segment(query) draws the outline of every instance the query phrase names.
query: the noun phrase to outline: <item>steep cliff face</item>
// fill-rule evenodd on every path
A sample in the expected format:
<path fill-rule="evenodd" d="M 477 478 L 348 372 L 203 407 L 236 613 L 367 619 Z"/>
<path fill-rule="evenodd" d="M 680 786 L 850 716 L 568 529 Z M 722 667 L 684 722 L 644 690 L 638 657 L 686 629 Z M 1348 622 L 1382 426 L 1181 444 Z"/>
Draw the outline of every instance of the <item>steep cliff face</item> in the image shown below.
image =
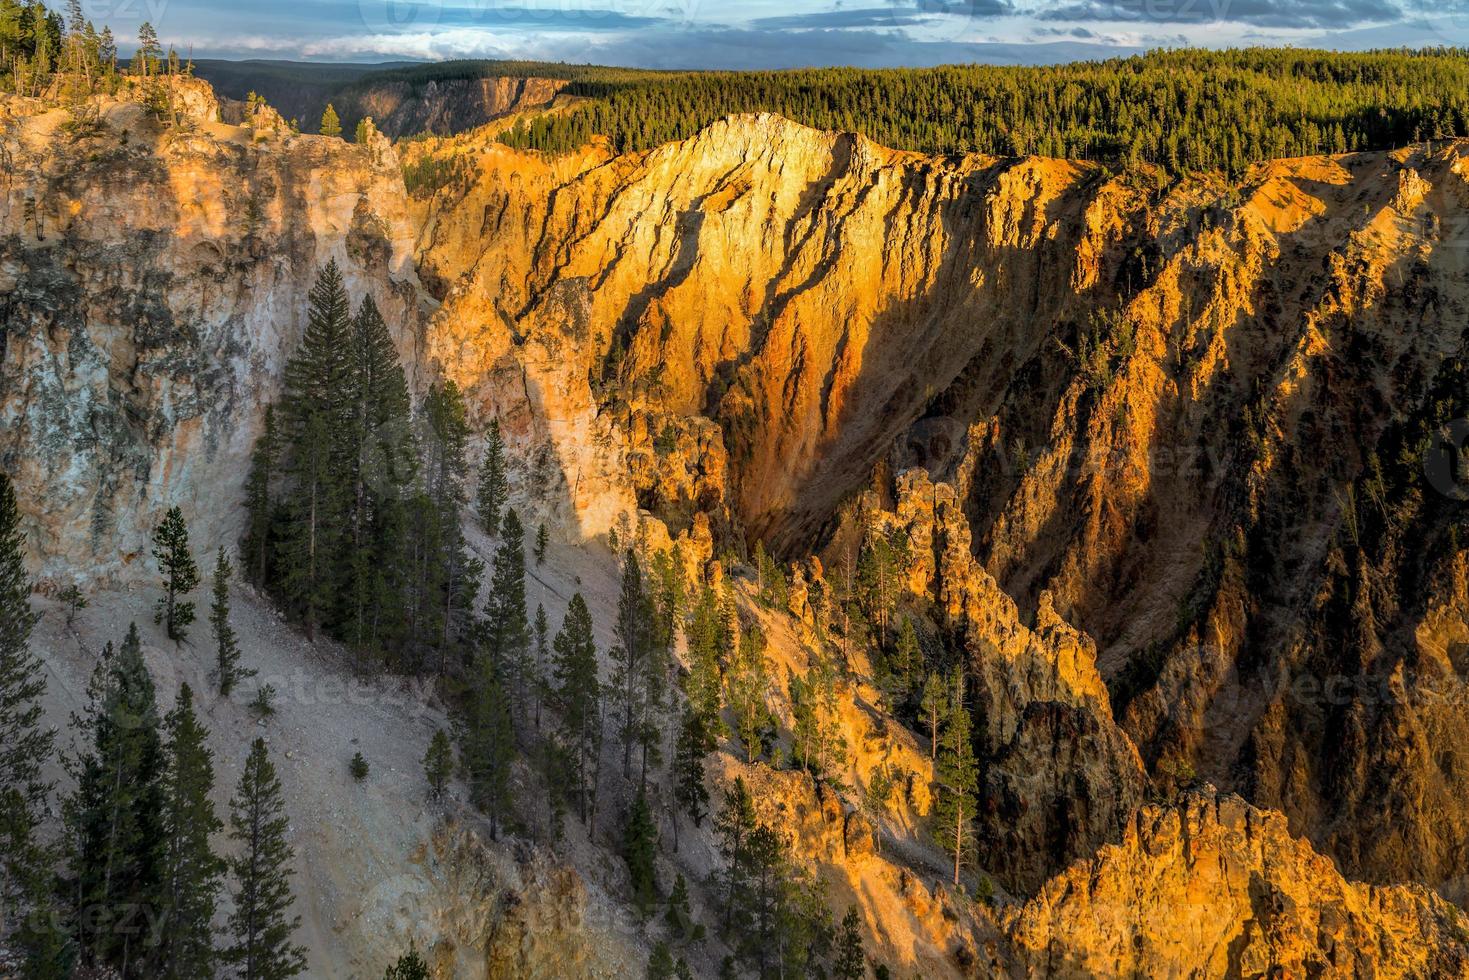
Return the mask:
<path fill-rule="evenodd" d="M 894 511 L 876 509 L 875 493 L 863 499 L 868 521 L 887 532 L 900 531 L 911 547 L 908 588 L 915 598 L 936 602 L 951 628 L 966 638 L 971 711 L 979 723 L 975 740 L 983 771 L 977 824 L 986 867 L 1010 887 L 1027 894 L 1067 863 L 1119 838 L 1126 821 L 1143 797 L 1148 780 L 1134 744 L 1113 720 L 1109 695 L 1097 669 L 1095 644 L 1056 616 L 1049 593 L 1043 594 L 1033 629 L 1023 623 L 1017 607 L 973 557 L 970 530 L 954 487 L 932 483 L 924 469 L 914 469 L 898 476 Z"/>
<path fill-rule="evenodd" d="M 875 460 L 971 362 L 982 364 L 996 386 L 1018 356 L 1027 357 L 1046 342 L 1034 322 L 1065 308 L 1094 285 L 1094 254 L 1105 251 L 1117 229 L 1058 221 L 1104 189 L 1102 171 L 1053 161 L 937 160 L 889 151 L 858 137 L 818 133 L 769 116 L 745 116 L 718 123 L 686 142 L 616 159 L 595 150 L 547 162 L 470 136 L 408 151 L 464 159 L 475 178 L 436 195 L 420 252 L 427 276 L 453 286 L 448 304 L 494 304 L 494 321 L 445 311 L 443 320 L 470 319 L 534 344 L 561 337 L 575 347 L 565 374 L 654 417 L 704 415 L 719 421 L 728 463 L 724 499 L 748 529 L 787 549 L 813 542 L 843 498 L 864 482 Z"/>
<path fill-rule="evenodd" d="M 177 93 L 184 125 L 166 129 L 134 102 L 105 100 L 78 112 L 0 102 L 5 193 L 0 209 L 0 459 L 17 480 L 41 577 L 132 576 L 161 509 L 185 501 L 199 548 L 235 541 L 246 456 L 303 323 L 306 290 L 327 257 L 384 310 L 415 380 L 443 373 L 467 389 L 475 425 L 498 416 L 512 448 L 516 504 L 578 544 L 650 510 L 707 555 L 742 530 L 795 559 L 837 540 L 859 494 L 915 544 L 907 591 L 965 641 L 983 763 L 982 864 L 1019 898 L 993 912 L 942 888 L 927 844 L 924 758 L 874 710 L 858 657 L 842 725 L 854 748 L 849 786 L 870 790 L 878 765 L 900 760 L 918 789 L 885 813 L 789 772 L 760 771 L 770 804 L 840 896 L 862 904 L 881 956 L 939 977 L 989 968 L 1021 975 L 1288 971 L 1388 975 L 1463 975 L 1464 936 L 1453 909 L 1420 889 L 1353 885 L 1336 872 L 1456 890 L 1469 865 L 1462 684 L 1469 630 L 1454 453 L 1433 455 L 1432 435 L 1463 411 L 1465 146 L 1272 164 L 1235 189 L 1205 178 L 1172 185 L 1060 161 L 919 157 L 764 116 L 732 117 L 685 142 L 620 157 L 600 145 L 555 158 L 512 151 L 485 132 L 394 147 L 292 136 L 272 113 L 224 126 L 208 89 L 187 84 Z M 566 899 L 496 918 L 497 941 L 454 943 L 435 953 L 443 969 L 509 970 L 546 916 L 580 908 L 576 881 L 550 868 L 538 879 Z M 451 895 L 480 858 L 440 841 L 422 869 Z M 1285 817 L 1209 792 L 1138 810 L 1150 790 L 1192 783 L 1191 769 Z M 596 954 L 573 923 L 536 959 L 589 973 Z M 769 624 L 788 667 L 801 669 L 799 626 Z M 798 625 L 822 570 L 809 559 L 791 592 Z M 396 155 L 427 180 L 406 191 Z M 481 932 L 440 907 L 450 931 Z M 587 590 L 579 568 L 557 587 Z"/>
<path fill-rule="evenodd" d="M 336 107 L 352 120 L 369 115 L 381 131 L 394 138 L 429 133 L 449 134 L 463 132 L 510 114 L 548 107 L 567 83 L 562 80 L 533 77 L 488 77 L 436 80 L 417 85 L 387 80 L 365 81 L 346 90 L 341 104 Z"/>
<path fill-rule="evenodd" d="M 1290 834 L 1281 815 L 1256 809 L 1237 798 L 1207 789 L 1184 794 L 1172 805 L 1143 807 L 1130 822 L 1124 840 L 1048 881 L 1033 901 L 1002 915 L 1014 953 L 1027 975 L 1052 977 L 1173 976 L 1463 977 L 1469 974 L 1463 917 L 1459 909 L 1419 886 L 1382 887 L 1345 882 L 1330 861 Z"/>
<path fill-rule="evenodd" d="M 169 130 L 136 102 L 98 99 L 72 111 L 11 104 L 0 143 L 5 164 L 0 202 L 0 392 L 0 457 L 20 488 L 43 579 L 117 575 L 146 550 L 152 526 L 168 505 L 187 503 L 203 548 L 237 540 L 239 486 L 266 402 L 278 394 L 283 366 L 304 325 L 305 297 L 321 265 L 335 257 L 356 294 L 375 296 L 411 364 L 415 354 L 418 299 L 410 252 L 412 238 L 395 153 L 384 141 L 366 147 L 220 124 L 213 94 L 201 83 L 179 83 L 182 126 Z"/>
<path fill-rule="evenodd" d="M 553 159 L 514 152 L 473 134 L 407 151 L 459 162 L 461 176 L 422 200 L 421 270 L 445 301 L 429 340 L 435 356 L 486 403 L 546 421 L 542 438 L 573 476 L 560 493 L 584 534 L 601 531 L 634 499 L 677 524 L 705 508 L 791 557 L 825 544 L 851 498 L 880 474 L 920 466 L 955 486 L 972 530 L 972 555 L 1028 618 L 1048 593 L 1055 614 L 1093 638 L 1123 727 L 1168 781 L 1195 771 L 1275 806 L 1356 874 L 1449 886 L 1469 868 L 1469 830 L 1452 817 L 1469 762 L 1443 745 L 1463 740 L 1461 657 L 1443 629 L 1449 571 L 1464 559 L 1451 529 L 1464 515 L 1440 427 L 1463 412 L 1457 364 L 1465 351 L 1465 144 L 1262 165 L 1239 187 L 1208 177 L 1173 182 L 1057 161 L 933 158 L 890 152 L 857 137 L 818 133 L 763 115 L 720 122 L 689 141 L 617 158 L 596 147 Z"/>

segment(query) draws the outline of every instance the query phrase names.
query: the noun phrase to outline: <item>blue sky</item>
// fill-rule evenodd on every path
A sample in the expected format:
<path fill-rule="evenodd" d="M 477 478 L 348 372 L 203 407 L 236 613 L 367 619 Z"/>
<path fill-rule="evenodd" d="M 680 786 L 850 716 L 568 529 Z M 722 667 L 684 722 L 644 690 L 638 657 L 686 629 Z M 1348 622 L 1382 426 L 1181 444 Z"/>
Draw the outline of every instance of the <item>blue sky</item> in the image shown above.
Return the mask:
<path fill-rule="evenodd" d="M 96 24 L 110 24 L 119 38 L 132 37 L 142 20 L 152 20 L 164 42 L 200 57 L 270 57 L 330 61 L 371 61 L 473 57 L 542 59 L 665 68 L 761 68 L 815 65 L 912 66 L 959 62 L 1044 63 L 1108 56 L 1155 47 L 1271 44 L 1352 49 L 1404 45 L 1469 45 L 1469 0 L 253 0 L 84 0 L 83 7 Z"/>

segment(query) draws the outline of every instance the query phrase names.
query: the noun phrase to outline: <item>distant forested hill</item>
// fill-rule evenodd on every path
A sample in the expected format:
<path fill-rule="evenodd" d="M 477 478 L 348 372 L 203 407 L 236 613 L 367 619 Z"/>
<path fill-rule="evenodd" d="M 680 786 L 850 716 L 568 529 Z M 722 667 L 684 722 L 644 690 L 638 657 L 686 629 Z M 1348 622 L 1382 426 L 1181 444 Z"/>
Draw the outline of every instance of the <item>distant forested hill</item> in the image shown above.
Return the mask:
<path fill-rule="evenodd" d="M 858 131 L 887 146 L 933 153 L 976 151 L 1004 155 L 1034 154 L 1099 160 L 1118 165 L 1147 160 L 1171 171 L 1218 170 L 1235 175 L 1259 159 L 1388 147 L 1469 133 L 1469 52 L 1459 49 L 1354 53 L 1256 48 L 1226 51 L 1176 50 L 1106 61 L 1035 67 L 965 66 L 889 70 L 819 69 L 776 72 L 694 72 L 659 74 L 612 69 L 581 69 L 566 92 L 594 100 L 576 113 L 541 119 L 505 134 L 506 143 L 557 152 L 582 144 L 593 134 L 607 135 L 620 150 L 640 149 L 687 137 L 714 120 L 734 112 L 773 111 L 816 128 Z"/>
<path fill-rule="evenodd" d="M 195 74 L 211 83 L 219 94 L 241 101 L 252 91 L 262 96 L 287 119 L 297 118 L 305 131 L 314 132 L 327 103 L 339 98 L 339 92 L 358 79 L 398 67 L 404 63 L 378 64 L 336 64 L 265 60 L 230 61 L 205 59 L 194 61 Z"/>
<path fill-rule="evenodd" d="M 923 69 L 809 69 L 773 72 L 671 72 L 520 61 L 464 61 L 409 65 L 305 65 L 287 62 L 199 62 L 197 72 L 237 99 L 252 88 L 310 132 L 328 100 L 350 109 L 376 88 L 412 93 L 466 79 L 535 77 L 566 80 L 565 93 L 588 100 L 578 110 L 523 123 L 501 138 L 518 147 L 562 153 L 602 134 L 624 152 L 683 138 L 731 113 L 772 111 L 816 128 L 858 131 L 889 147 L 935 153 L 1033 154 L 1097 160 L 1116 166 L 1150 161 L 1173 173 L 1207 169 L 1237 175 L 1255 161 L 1281 157 L 1395 147 L 1409 142 L 1469 134 L 1469 51 L 1453 49 L 1351 53 L 1254 48 L 1228 51 L 1175 50 L 1104 61 L 1030 67 L 968 65 Z"/>

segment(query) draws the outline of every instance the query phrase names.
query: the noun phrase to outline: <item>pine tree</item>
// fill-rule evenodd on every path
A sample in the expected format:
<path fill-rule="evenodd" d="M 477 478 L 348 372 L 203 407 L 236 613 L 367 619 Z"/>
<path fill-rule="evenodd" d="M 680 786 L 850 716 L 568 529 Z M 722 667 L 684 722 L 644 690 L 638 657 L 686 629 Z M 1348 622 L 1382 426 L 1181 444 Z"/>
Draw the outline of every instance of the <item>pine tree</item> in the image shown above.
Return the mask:
<path fill-rule="evenodd" d="M 213 945 L 212 922 L 224 864 L 211 850 L 210 837 L 224 826 L 216 816 L 211 794 L 214 782 L 212 755 L 206 745 L 207 734 L 194 713 L 191 688 L 185 683 L 179 691 L 177 703 L 164 722 L 168 735 L 163 786 L 164 811 L 162 825 L 165 840 L 162 875 L 166 929 L 158 958 L 158 976 L 179 980 L 213 976 L 216 955 Z"/>
<path fill-rule="evenodd" d="M 907 698 L 914 686 L 914 678 L 923 665 L 922 652 L 912 618 L 904 615 L 892 661 L 894 676 L 898 696 L 903 699 Z"/>
<path fill-rule="evenodd" d="M 435 524 L 435 547 L 426 552 L 429 563 L 437 567 L 435 585 L 428 591 L 437 593 L 438 644 L 441 670 L 451 650 L 458 649 L 473 627 L 472 612 L 482 566 L 466 552 L 459 517 L 460 508 L 467 502 L 465 487 L 467 472 L 465 453 L 469 432 L 467 410 L 462 394 L 452 379 L 431 387 L 423 407 L 427 426 L 424 442 L 425 489 L 431 508 L 427 518 Z M 523 570 L 523 554 L 519 564 Z"/>
<path fill-rule="evenodd" d="M 460 724 L 460 754 L 471 802 L 489 817 L 491 839 L 496 839 L 509 814 L 511 802 L 510 775 L 515 753 L 513 725 L 508 697 L 501 679 L 488 657 L 481 655 L 467 706 Z"/>
<path fill-rule="evenodd" d="M 389 967 L 384 976 L 384 980 L 430 980 L 431 975 L 426 964 L 418 954 L 415 948 L 411 947 L 409 952 L 400 957 L 395 964 Z"/>
<path fill-rule="evenodd" d="M 548 658 L 550 647 L 549 624 L 547 615 L 542 604 L 538 603 L 532 628 L 533 636 L 533 652 L 531 668 L 530 688 L 534 704 L 534 725 L 538 731 L 541 723 L 541 706 L 548 683 Z"/>
<path fill-rule="evenodd" d="M 640 788 L 629 810 L 624 827 L 622 854 L 629 871 L 633 903 L 640 915 L 647 916 L 652 910 L 656 900 L 655 860 L 657 847 L 657 833 L 645 792 Z"/>
<path fill-rule="evenodd" d="M 508 509 L 504 516 L 500 546 L 497 550 L 484 617 L 483 629 L 485 651 L 497 676 L 514 687 L 504 693 L 514 698 L 515 714 L 523 718 L 526 705 L 526 682 L 530 673 L 530 639 L 525 596 L 525 567 L 522 526 L 514 509 Z"/>
<path fill-rule="evenodd" d="M 508 495 L 508 487 L 503 440 L 498 419 L 492 419 L 486 433 L 484 454 L 478 481 L 478 514 L 485 533 L 493 537 L 499 533 L 501 513 Z"/>
<path fill-rule="evenodd" d="M 247 515 L 246 534 L 241 546 L 248 581 L 262 588 L 271 583 L 273 568 L 273 526 L 276 510 L 274 491 L 275 470 L 280 452 L 280 437 L 277 429 L 275 405 L 265 409 L 261 432 L 252 451 L 250 468 L 246 483 L 245 502 Z"/>
<path fill-rule="evenodd" d="M 370 768 L 369 764 L 359 751 L 354 754 L 349 764 L 349 771 L 354 781 L 361 782 L 369 775 Z"/>
<path fill-rule="evenodd" d="M 940 720 L 947 707 L 947 696 L 942 679 L 935 673 L 930 673 L 925 681 L 921 698 L 921 708 L 930 728 L 931 758 L 937 760 L 938 750 Z"/>
<path fill-rule="evenodd" d="M 77 787 L 63 806 L 71 878 L 70 889 L 77 926 L 74 935 L 87 966 L 113 966 L 129 976 L 145 972 L 152 953 L 140 923 L 156 919 L 166 899 L 162 877 L 165 862 L 163 816 L 165 808 L 164 776 L 165 762 L 153 682 L 143 659 L 140 640 L 134 623 L 117 653 L 108 648 L 93 674 L 85 716 L 72 719 L 84 745 L 66 760 Z"/>
<path fill-rule="evenodd" d="M 339 117 L 332 104 L 329 103 L 322 116 L 320 126 L 320 134 L 327 137 L 336 138 L 341 136 L 342 130 Z"/>
<path fill-rule="evenodd" d="M 975 814 L 978 785 L 978 767 L 973 752 L 969 711 L 964 701 L 964 676 L 962 669 L 956 668 L 952 679 L 953 695 L 947 707 L 941 748 L 935 768 L 933 822 L 935 841 L 953 856 L 954 884 L 959 884 L 961 866 L 974 847 L 971 825 Z"/>
<path fill-rule="evenodd" d="M 364 298 L 350 324 L 350 347 L 347 370 L 344 495 L 343 535 L 337 561 L 340 636 L 355 648 L 367 652 L 378 651 L 385 637 L 394 641 L 400 631 L 398 624 L 384 621 L 384 613 L 396 611 L 387 570 L 402 566 L 406 542 L 399 529 L 399 508 L 414 471 L 415 456 L 410 421 L 410 400 L 405 376 L 388 328 L 371 296 Z"/>
<path fill-rule="evenodd" d="M 453 753 L 451 744 L 447 733 L 441 729 L 436 731 L 430 742 L 424 759 L 425 775 L 430 788 L 430 799 L 437 801 L 442 799 L 453 770 Z"/>
<path fill-rule="evenodd" d="M 685 710 L 676 745 L 673 767 L 674 771 L 674 801 L 699 828 L 708 811 L 709 795 L 705 782 L 706 776 L 705 760 L 713 748 L 713 742 L 699 713 L 691 708 Z M 677 823 L 675 819 L 675 852 L 678 848 Z"/>
<path fill-rule="evenodd" d="M 356 552 L 379 567 L 399 565 L 406 550 L 402 534 L 397 532 L 403 498 L 415 474 L 418 456 L 411 425 L 411 403 L 405 374 L 389 329 L 370 295 L 363 300 L 353 321 L 353 371 L 352 442 L 355 458 L 353 466 L 352 522 Z M 378 589 L 363 588 L 375 600 L 381 600 L 383 579 L 380 575 L 373 579 Z M 371 623 L 374 634 L 383 632 L 380 613 Z"/>
<path fill-rule="evenodd" d="M 694 921 L 691 910 L 687 882 L 683 875 L 678 872 L 668 899 L 665 921 L 680 941 L 687 942 L 696 939 L 696 932 L 699 928 Z"/>
<path fill-rule="evenodd" d="M 577 800 L 579 817 L 585 824 L 588 819 L 589 796 L 596 791 L 591 775 L 601 746 L 601 688 L 597 672 L 597 659 L 591 616 L 580 593 L 572 596 L 562 626 L 553 642 L 554 652 L 552 703 L 559 716 L 560 734 L 568 752 L 572 790 Z"/>
<path fill-rule="evenodd" d="M 757 825 L 752 799 L 742 777 L 736 777 L 735 781 L 725 792 L 722 807 L 716 819 L 715 830 L 719 843 L 719 851 L 725 862 L 723 878 L 723 930 L 726 935 L 742 923 L 745 894 L 749 886 L 750 842 Z"/>
<path fill-rule="evenodd" d="M 685 690 L 693 709 L 700 714 L 706 728 L 712 736 L 720 730 L 720 713 L 723 701 L 720 658 L 723 629 L 722 616 L 718 600 L 712 588 L 706 586 L 700 592 L 693 606 L 686 630 L 689 670 Z"/>
<path fill-rule="evenodd" d="M 66 624 L 69 628 L 74 625 L 76 615 L 79 611 L 88 607 L 89 603 L 85 595 L 76 583 L 71 583 L 57 595 L 57 599 L 64 605 L 66 611 L 65 618 Z"/>
<path fill-rule="evenodd" d="M 752 762 L 763 753 L 765 735 L 773 728 L 773 717 L 769 705 L 772 686 L 768 673 L 764 649 L 765 640 L 757 624 L 741 632 L 736 657 L 728 676 L 728 700 L 735 717 L 737 730 L 746 750 L 747 761 Z"/>
<path fill-rule="evenodd" d="M 681 547 L 676 546 L 672 549 L 655 551 L 650 562 L 649 588 L 655 613 L 655 642 L 665 649 L 672 651 L 676 642 L 676 634 L 685 610 L 686 603 L 685 586 L 687 576 Z"/>
<path fill-rule="evenodd" d="M 286 838 L 289 823 L 285 815 L 281 784 L 269 759 L 264 739 L 255 739 L 247 759 L 235 797 L 231 800 L 231 832 L 240 852 L 228 862 L 234 885 L 235 907 L 227 925 L 233 942 L 222 956 L 243 980 L 276 980 L 301 974 L 305 969 L 305 949 L 289 942 L 301 919 L 289 914 L 294 901 L 290 886 L 294 854 Z"/>
<path fill-rule="evenodd" d="M 139 27 L 138 48 L 133 60 L 133 72 L 146 78 L 156 72 L 158 59 L 163 52 L 156 31 L 149 22 L 145 22 Z"/>
<path fill-rule="evenodd" d="M 195 620 L 194 603 L 180 599 L 192 591 L 199 583 L 199 572 L 190 552 L 187 526 L 178 507 L 174 506 L 167 511 L 165 517 L 155 529 L 153 537 L 154 547 L 153 556 L 157 560 L 163 580 L 164 594 L 159 598 L 155 621 L 164 624 L 168 638 L 179 643 L 186 638 L 188 626 Z"/>
<path fill-rule="evenodd" d="M 861 930 L 860 914 L 854 904 L 849 908 L 842 921 L 840 932 L 837 941 L 837 950 L 832 975 L 835 980 L 862 980 L 867 976 L 866 960 Z"/>
<path fill-rule="evenodd" d="M 676 976 L 674 960 L 670 949 L 666 942 L 659 940 L 655 944 L 648 963 L 646 974 L 647 980 L 672 980 Z"/>
<path fill-rule="evenodd" d="M 345 526 L 346 477 L 350 472 L 352 346 L 348 298 L 335 259 L 323 268 L 310 293 L 307 328 L 297 349 L 286 365 L 282 410 L 283 436 L 287 446 L 286 468 L 291 483 L 285 501 L 280 560 L 282 564 L 281 590 L 293 613 L 303 621 L 308 639 L 312 639 L 336 605 L 338 584 L 333 559 L 339 553 L 338 538 Z"/>
<path fill-rule="evenodd" d="M 229 582 L 233 574 L 233 568 L 221 546 L 218 552 L 214 575 L 213 595 L 209 617 L 216 644 L 216 661 L 219 678 L 219 689 L 222 696 L 227 697 L 231 694 L 237 682 L 254 675 L 254 671 L 241 668 L 239 662 L 241 654 L 234 630 L 229 621 L 230 613 Z"/>
<path fill-rule="evenodd" d="M 30 635 L 38 618 L 29 605 L 31 585 L 25 570 L 18 507 L 10 477 L 0 471 L 0 906 L 17 912 L 23 925 L 14 940 L 26 959 L 26 976 L 46 977 L 61 976 L 60 935 L 48 925 L 52 908 L 50 883 L 52 855 L 37 836 L 51 785 L 42 777 L 42 765 L 51 755 L 55 734 L 42 726 L 41 699 L 46 691 L 42 665 L 29 649 Z"/>
<path fill-rule="evenodd" d="M 630 550 L 625 554 L 615 633 L 619 642 L 610 653 L 615 667 L 612 683 L 621 717 L 619 732 L 623 742 L 623 776 L 630 775 L 632 749 L 636 744 L 641 750 L 640 786 L 645 785 L 649 763 L 656 763 L 661 732 L 658 724 L 666 696 L 669 667 L 667 650 L 657 642 L 653 604 L 644 586 L 641 570 L 635 553 Z"/>
<path fill-rule="evenodd" d="M 548 544 L 548 534 L 546 525 L 543 521 L 539 526 L 533 551 L 534 556 L 537 566 L 543 563 Z"/>

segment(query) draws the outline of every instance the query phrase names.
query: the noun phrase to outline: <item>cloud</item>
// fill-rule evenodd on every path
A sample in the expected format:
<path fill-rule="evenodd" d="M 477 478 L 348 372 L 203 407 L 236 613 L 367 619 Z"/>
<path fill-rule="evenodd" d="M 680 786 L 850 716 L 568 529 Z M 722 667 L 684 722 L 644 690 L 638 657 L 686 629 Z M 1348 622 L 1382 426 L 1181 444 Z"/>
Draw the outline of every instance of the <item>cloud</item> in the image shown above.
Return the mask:
<path fill-rule="evenodd" d="M 827 10 L 756 18 L 749 23 L 751 29 L 784 31 L 788 30 L 886 28 L 920 26 L 937 17 L 1000 17 L 1013 14 L 1016 10 L 1008 0 L 969 0 L 963 3 L 945 3 L 940 0 L 919 0 L 913 3 L 892 3 L 884 7 L 850 8 L 837 7 Z"/>
<path fill-rule="evenodd" d="M 918 41 L 899 31 L 849 30 L 811 30 L 793 33 L 732 27 L 653 27 L 627 31 L 536 30 L 533 24 L 502 31 L 471 27 L 376 33 L 345 33 L 308 39 L 260 34 L 221 35 L 210 32 L 179 39 L 199 57 L 279 57 L 338 62 L 371 62 L 391 60 L 439 60 L 459 58 L 520 59 L 672 69 L 764 69 L 835 66 L 886 67 L 897 65 L 925 66 L 977 62 L 1000 64 L 1052 64 L 1138 53 L 1142 47 L 1046 39 L 1045 43 L 980 41 Z"/>
<path fill-rule="evenodd" d="M 1136 23 L 1197 24 L 1232 23 L 1271 28 L 1343 28 L 1365 23 L 1389 23 L 1402 19 L 1402 10 L 1389 0 L 1078 0 L 1036 10 L 1033 15 L 1039 20 L 1057 22 L 1095 21 Z"/>

